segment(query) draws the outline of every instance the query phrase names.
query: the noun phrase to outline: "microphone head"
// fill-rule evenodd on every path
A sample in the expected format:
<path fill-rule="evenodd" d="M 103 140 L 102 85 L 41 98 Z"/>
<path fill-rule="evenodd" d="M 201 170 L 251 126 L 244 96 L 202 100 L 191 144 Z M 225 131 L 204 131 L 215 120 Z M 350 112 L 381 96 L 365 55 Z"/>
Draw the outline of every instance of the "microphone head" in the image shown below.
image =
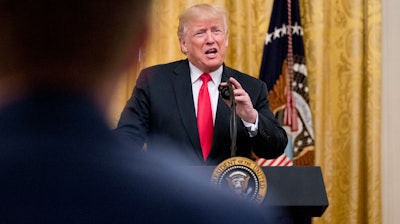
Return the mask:
<path fill-rule="evenodd" d="M 230 98 L 229 87 L 227 86 L 219 86 L 220 96 L 221 94 L 222 98 L 229 100 Z"/>
<path fill-rule="evenodd" d="M 233 90 L 232 85 L 228 79 L 227 84 L 229 84 L 225 86 L 221 86 L 221 85 L 218 87 L 220 94 L 222 97 L 223 98 L 227 100 L 230 100 L 233 95 Z"/>

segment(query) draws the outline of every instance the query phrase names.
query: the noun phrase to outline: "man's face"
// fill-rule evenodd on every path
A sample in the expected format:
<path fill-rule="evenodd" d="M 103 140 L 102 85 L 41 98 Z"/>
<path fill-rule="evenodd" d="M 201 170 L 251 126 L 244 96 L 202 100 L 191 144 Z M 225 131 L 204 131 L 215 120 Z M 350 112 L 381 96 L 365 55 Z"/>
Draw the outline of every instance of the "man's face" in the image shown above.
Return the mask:
<path fill-rule="evenodd" d="M 226 34 L 224 26 L 223 19 L 201 19 L 189 21 L 186 25 L 186 31 L 183 37 L 180 41 L 182 51 L 186 54 L 188 58 L 191 63 L 202 71 L 208 73 L 214 71 L 222 65 L 224 60 L 226 47 L 228 46 L 228 38 Z"/>

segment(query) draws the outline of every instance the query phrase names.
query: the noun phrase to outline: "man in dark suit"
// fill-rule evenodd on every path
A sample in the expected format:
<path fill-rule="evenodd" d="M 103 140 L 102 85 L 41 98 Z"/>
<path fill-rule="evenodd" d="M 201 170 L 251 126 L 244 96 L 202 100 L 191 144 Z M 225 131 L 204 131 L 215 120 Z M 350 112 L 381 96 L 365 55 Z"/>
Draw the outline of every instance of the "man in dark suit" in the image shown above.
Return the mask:
<path fill-rule="evenodd" d="M 228 80 L 232 83 L 237 115 L 237 156 L 251 157 L 253 151 L 258 157 L 274 158 L 282 154 L 287 143 L 287 135 L 271 112 L 267 98 L 267 86 L 261 81 L 224 65 L 225 50 L 228 45 L 228 30 L 225 10 L 206 4 L 200 4 L 192 7 L 183 12 L 179 19 L 178 35 L 182 52 L 186 55 L 188 59 L 161 65 L 157 65 L 143 70 L 136 83 L 132 96 L 127 103 L 122 113 L 115 132 L 134 148 L 142 149 L 146 143 L 148 153 L 176 155 L 184 159 L 186 164 L 195 165 L 215 165 L 231 156 L 230 119 L 230 101 L 222 99 L 218 92 L 219 85 L 226 86 Z M 198 129 L 200 124 L 198 112 L 202 105 L 199 94 L 203 82 L 199 78 L 205 73 L 211 76 L 208 86 L 212 117 L 212 128 L 206 132 L 210 139 L 211 149 L 204 150 L 201 133 Z M 175 146 L 173 151 L 158 147 L 153 147 L 154 143 Z"/>
<path fill-rule="evenodd" d="M 155 164 L 151 158 L 138 156 L 113 136 L 105 121 L 105 113 L 114 87 L 121 73 L 136 62 L 137 51 L 145 39 L 147 9 L 151 1 L 70 0 L 66 1 L 38 0 L 32 1 L 6 0 L 0 2 L 0 34 L 0 223 L 201 223 L 228 223 L 263 222 L 265 212 L 260 213 L 259 209 L 244 201 L 239 201 L 211 189 L 208 185 L 177 169 L 173 170 L 168 163 L 173 160 L 169 157 L 166 161 Z"/>

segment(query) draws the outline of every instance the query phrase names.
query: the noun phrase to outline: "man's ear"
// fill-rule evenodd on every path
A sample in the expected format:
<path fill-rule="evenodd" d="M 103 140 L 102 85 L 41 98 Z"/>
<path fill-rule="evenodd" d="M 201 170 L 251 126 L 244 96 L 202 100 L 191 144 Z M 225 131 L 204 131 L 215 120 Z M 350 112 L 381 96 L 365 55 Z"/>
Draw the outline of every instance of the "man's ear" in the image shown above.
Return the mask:
<path fill-rule="evenodd" d="M 186 44 L 186 40 L 185 42 L 184 38 L 182 38 L 179 40 L 181 51 L 182 53 L 186 55 L 186 54 L 188 51 Z"/>
<path fill-rule="evenodd" d="M 122 79 L 126 76 L 128 71 L 136 71 L 139 66 L 139 54 L 140 50 L 144 48 L 146 43 L 149 32 L 149 27 L 145 24 L 144 24 L 130 35 L 124 42 L 127 45 L 123 45 L 119 52 L 117 52 L 121 54 L 117 58 L 116 66 L 112 68 L 112 74 L 107 76 L 96 86 L 95 93 L 93 97 L 101 110 L 102 110 L 104 114 L 107 114 L 110 106 L 114 99 L 115 94 L 118 89 L 118 85 Z"/>
<path fill-rule="evenodd" d="M 127 54 L 125 58 L 123 58 L 124 62 L 122 66 L 121 70 L 125 70 L 127 69 L 134 68 L 138 66 L 139 56 L 141 49 L 143 49 L 146 45 L 149 34 L 149 27 L 147 23 L 146 23 L 141 26 L 142 27 L 136 31 L 132 36 L 127 47 L 126 46 L 127 53 L 126 51 Z"/>

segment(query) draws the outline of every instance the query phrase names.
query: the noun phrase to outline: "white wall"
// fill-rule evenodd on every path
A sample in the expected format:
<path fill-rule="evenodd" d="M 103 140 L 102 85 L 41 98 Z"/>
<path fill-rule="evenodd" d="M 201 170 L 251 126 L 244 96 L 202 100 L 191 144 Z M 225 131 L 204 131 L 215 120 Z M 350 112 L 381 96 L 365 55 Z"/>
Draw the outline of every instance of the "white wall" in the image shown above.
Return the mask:
<path fill-rule="evenodd" d="M 383 206 L 382 210 L 383 220 L 383 224 L 392 224 L 399 223 L 400 217 L 400 0 L 382 0 L 382 18 L 383 34 L 382 38 L 383 42 L 382 63 L 382 69 L 383 73 L 382 78 L 382 202 Z"/>

